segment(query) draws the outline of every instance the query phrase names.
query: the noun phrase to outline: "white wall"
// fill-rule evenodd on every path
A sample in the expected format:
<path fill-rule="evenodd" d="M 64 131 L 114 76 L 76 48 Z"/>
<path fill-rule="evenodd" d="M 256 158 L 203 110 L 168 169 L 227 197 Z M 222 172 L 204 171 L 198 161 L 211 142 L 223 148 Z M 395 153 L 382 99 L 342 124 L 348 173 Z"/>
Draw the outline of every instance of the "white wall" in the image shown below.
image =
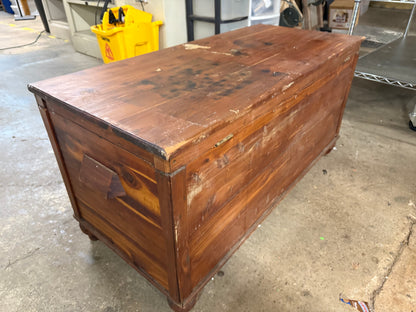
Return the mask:
<path fill-rule="evenodd" d="M 160 28 L 160 48 L 164 48 L 184 43 L 187 41 L 186 19 L 185 0 L 148 0 L 148 4 L 144 4 L 145 11 L 151 13 L 153 16 L 153 21 L 160 20 L 164 23 Z M 131 5 L 141 10 L 142 8 L 140 3 L 134 0 L 116 0 L 116 6 L 127 4 Z"/>
<path fill-rule="evenodd" d="M 167 27 L 165 34 L 166 35 L 165 42 L 166 46 L 168 47 L 187 42 L 186 14 L 185 0 L 165 0 L 165 18 Z M 149 2 L 152 1 L 154 0 L 149 0 Z"/>

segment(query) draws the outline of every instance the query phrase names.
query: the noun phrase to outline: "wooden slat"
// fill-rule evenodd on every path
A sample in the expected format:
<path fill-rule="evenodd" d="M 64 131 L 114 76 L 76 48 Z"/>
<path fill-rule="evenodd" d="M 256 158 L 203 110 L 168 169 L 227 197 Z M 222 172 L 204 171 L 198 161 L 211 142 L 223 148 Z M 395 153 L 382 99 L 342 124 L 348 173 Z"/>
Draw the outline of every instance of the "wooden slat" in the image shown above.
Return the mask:
<path fill-rule="evenodd" d="M 190 279 L 191 272 L 190 267 L 189 242 L 189 218 L 187 205 L 186 178 L 186 171 L 185 168 L 174 175 L 171 180 L 172 200 L 172 207 L 174 227 L 174 234 L 176 250 L 175 258 L 177 259 L 177 276 L 180 293 L 180 302 L 185 306 L 187 305 L 189 300 L 193 301 L 193 299 L 188 298 L 192 290 Z"/>
<path fill-rule="evenodd" d="M 63 156 L 57 140 L 56 135 L 50 117 L 50 110 L 49 112 L 46 106 L 46 103 L 39 95 L 35 95 L 38 107 L 43 121 L 50 141 L 53 149 L 54 153 L 56 159 L 68 194 L 74 213 L 75 218 L 79 219 L 80 215 L 74 193 L 66 166 L 64 162 Z"/>
<path fill-rule="evenodd" d="M 156 174 L 158 189 L 160 196 L 161 219 L 162 223 L 163 233 L 166 243 L 166 253 L 169 260 L 167 265 L 169 292 L 169 297 L 176 302 L 180 302 L 180 291 L 178 283 L 178 276 L 176 252 L 177 240 L 177 236 L 175 236 L 175 226 L 173 212 L 172 193 L 171 184 L 172 186 L 171 176 L 165 174 L 157 170 Z"/>
<path fill-rule="evenodd" d="M 158 172 L 158 177 L 159 193 L 164 195 L 160 197 L 163 227 L 168 247 L 168 256 L 171 260 L 168 265 L 170 298 L 168 300 L 171 306 L 178 310 L 182 309 L 185 311 L 191 306 L 195 304 L 196 296 L 190 296 L 192 291 L 190 266 L 189 243 L 188 218 L 188 214 L 186 194 L 186 168 L 182 168 L 170 176 L 162 172 Z"/>
<path fill-rule="evenodd" d="M 68 105 L 59 100 L 52 98 L 48 95 L 44 95 L 44 103 L 50 113 L 55 113 L 62 116 L 66 119 L 95 134 L 121 148 L 128 151 L 140 159 L 147 163 L 152 167 L 155 155 L 137 144 L 137 142 L 132 140 L 130 136 L 123 130 L 118 128 L 112 127 L 108 124 L 104 124 L 95 117 L 86 113 L 80 116 L 80 111 L 68 109 Z"/>
<path fill-rule="evenodd" d="M 121 252 L 126 260 L 130 264 L 138 270 L 148 278 L 155 281 L 166 291 L 168 288 L 166 267 L 156 262 L 144 252 L 140 247 L 136 245 L 136 242 L 131 240 L 101 217 L 94 212 L 95 211 L 82 202 L 78 202 L 82 213 L 82 218 L 92 225 L 95 229 L 99 229 L 100 233 L 106 236 L 109 241 L 114 244 L 118 252 Z"/>

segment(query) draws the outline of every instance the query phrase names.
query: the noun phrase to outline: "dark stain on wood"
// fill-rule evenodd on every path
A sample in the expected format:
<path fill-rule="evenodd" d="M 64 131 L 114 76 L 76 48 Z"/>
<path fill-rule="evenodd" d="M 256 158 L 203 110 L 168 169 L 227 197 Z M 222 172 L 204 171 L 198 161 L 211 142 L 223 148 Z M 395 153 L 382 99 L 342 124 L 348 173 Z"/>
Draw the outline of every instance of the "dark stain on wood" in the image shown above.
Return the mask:
<path fill-rule="evenodd" d="M 244 55 L 244 53 L 237 49 L 232 49 L 231 48 L 230 53 L 235 56 L 239 56 Z"/>
<path fill-rule="evenodd" d="M 156 76 L 153 78 L 145 79 L 136 84 L 134 82 L 127 84 L 131 87 L 137 87 L 142 90 L 141 85 L 146 86 L 150 86 L 152 91 L 160 94 L 163 98 L 170 99 L 177 98 L 194 90 L 198 90 L 199 95 L 204 94 L 213 98 L 218 101 L 223 97 L 227 97 L 231 95 L 237 90 L 242 89 L 253 82 L 250 78 L 251 76 L 251 71 L 243 70 L 236 72 L 221 72 L 221 74 L 212 70 L 208 63 L 202 59 L 195 63 L 195 68 L 186 68 L 181 70 L 174 76 L 170 75 L 166 77 L 164 76 Z M 167 86 L 174 86 L 174 88 L 167 88 Z"/>
<path fill-rule="evenodd" d="M 251 42 L 248 42 L 244 40 L 234 40 L 233 43 L 238 46 L 242 47 L 246 49 L 251 49 L 255 47 L 255 43 Z"/>
<path fill-rule="evenodd" d="M 285 73 L 277 72 L 273 72 L 272 76 L 273 74 L 273 77 L 278 77 L 284 75 L 288 75 Z"/>

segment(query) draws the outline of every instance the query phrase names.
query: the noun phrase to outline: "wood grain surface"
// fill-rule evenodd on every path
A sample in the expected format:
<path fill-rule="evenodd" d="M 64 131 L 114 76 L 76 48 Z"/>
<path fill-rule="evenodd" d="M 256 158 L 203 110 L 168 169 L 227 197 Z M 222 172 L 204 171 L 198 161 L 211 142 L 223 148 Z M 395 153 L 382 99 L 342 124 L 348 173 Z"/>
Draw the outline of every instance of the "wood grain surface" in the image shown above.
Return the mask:
<path fill-rule="evenodd" d="M 314 72 L 321 72 L 321 67 L 330 60 L 339 61 L 351 45 L 359 45 L 361 38 L 317 32 L 313 32 L 266 25 L 256 25 L 250 27 L 167 49 L 134 58 L 113 63 L 33 84 L 29 88 L 47 96 L 52 97 L 71 106 L 72 110 L 92 116 L 96 121 L 104 126 L 110 125 L 131 136 L 133 140 L 167 159 L 178 150 L 191 147 L 195 141 L 199 142 L 210 136 L 215 129 L 252 111 L 252 107 L 271 97 L 279 97 L 281 101 L 290 97 L 297 81 Z M 175 170 L 185 163 L 177 163 Z"/>
<path fill-rule="evenodd" d="M 56 114 L 51 114 L 51 118 L 64 161 L 68 170 L 70 182 L 74 191 L 81 218 L 95 225 L 101 217 L 100 229 L 117 244 L 113 238 L 115 231 L 122 234 L 134 244 L 136 253 L 130 253 L 131 257 L 139 257 L 138 266 L 142 267 L 162 285 L 168 289 L 167 282 L 167 255 L 166 246 L 162 230 L 158 193 L 154 170 L 145 162 L 133 156 L 126 151 L 116 147 L 107 141 Z M 125 191 L 126 195 L 109 199 L 100 188 L 92 188 L 90 183 L 85 183 L 80 177 L 84 156 L 89 155 L 98 162 L 117 174 Z"/>

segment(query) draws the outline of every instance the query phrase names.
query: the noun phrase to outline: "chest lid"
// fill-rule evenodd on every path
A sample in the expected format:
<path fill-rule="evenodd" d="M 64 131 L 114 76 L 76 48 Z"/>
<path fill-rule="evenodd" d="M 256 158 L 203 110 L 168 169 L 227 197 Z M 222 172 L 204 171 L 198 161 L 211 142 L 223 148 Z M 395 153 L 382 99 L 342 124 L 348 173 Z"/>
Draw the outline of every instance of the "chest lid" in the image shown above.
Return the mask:
<path fill-rule="evenodd" d="M 106 127 L 111 127 L 152 153 L 167 160 L 185 150 L 191 145 L 196 145 L 211 133 L 252 112 L 254 108 L 261 106 L 268 98 L 277 97 L 282 101 L 294 95 L 302 82 L 307 83 L 307 77 L 317 76 L 324 71 L 323 65 L 331 61 L 336 65 L 347 61 L 344 57 L 357 52 L 361 41 L 360 37 L 309 31 L 266 25 L 256 25 L 133 58 L 42 81 L 29 85 L 28 89 L 44 98 L 51 98 L 81 116 L 85 115 Z"/>

